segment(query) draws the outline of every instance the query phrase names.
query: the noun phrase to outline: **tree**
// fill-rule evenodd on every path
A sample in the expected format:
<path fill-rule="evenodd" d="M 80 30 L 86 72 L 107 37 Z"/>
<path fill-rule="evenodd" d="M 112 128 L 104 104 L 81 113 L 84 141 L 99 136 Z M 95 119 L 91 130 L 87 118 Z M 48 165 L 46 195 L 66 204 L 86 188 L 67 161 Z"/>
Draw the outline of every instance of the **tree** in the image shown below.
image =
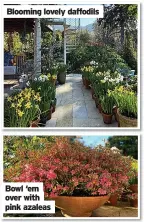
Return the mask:
<path fill-rule="evenodd" d="M 84 45 L 90 41 L 91 40 L 91 36 L 89 32 L 87 31 L 89 30 L 82 30 L 84 31 L 80 31 L 79 36 L 79 41 L 80 45 Z"/>
<path fill-rule="evenodd" d="M 113 4 L 111 5 L 105 5 L 104 8 L 104 18 L 100 19 L 98 19 L 98 23 L 99 25 L 103 24 L 105 29 L 109 32 L 109 35 L 114 35 L 115 33 L 116 32 L 120 34 L 120 40 L 122 49 L 123 47 L 125 36 L 125 30 L 130 31 L 134 30 L 136 29 L 137 9 L 137 5 L 135 4 Z"/>
<path fill-rule="evenodd" d="M 129 155 L 136 159 L 138 159 L 138 137 L 136 136 L 111 136 L 110 138 L 109 136 L 107 143 L 106 141 L 106 146 L 110 148 L 115 146 L 116 147 L 121 150 L 122 150 L 123 154 L 123 155 L 127 156 Z"/>

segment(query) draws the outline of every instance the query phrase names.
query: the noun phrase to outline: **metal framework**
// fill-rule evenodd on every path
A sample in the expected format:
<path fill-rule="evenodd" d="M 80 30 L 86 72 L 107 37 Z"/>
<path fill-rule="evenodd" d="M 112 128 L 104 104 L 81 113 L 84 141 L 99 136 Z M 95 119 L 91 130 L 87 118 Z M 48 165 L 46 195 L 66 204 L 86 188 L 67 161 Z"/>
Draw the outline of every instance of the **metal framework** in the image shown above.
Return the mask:
<path fill-rule="evenodd" d="M 80 19 L 72 18 L 68 18 L 64 19 L 64 62 L 66 65 L 66 60 L 67 54 L 71 52 L 71 50 L 76 49 L 76 45 L 77 46 L 79 42 L 79 38 L 80 24 Z"/>

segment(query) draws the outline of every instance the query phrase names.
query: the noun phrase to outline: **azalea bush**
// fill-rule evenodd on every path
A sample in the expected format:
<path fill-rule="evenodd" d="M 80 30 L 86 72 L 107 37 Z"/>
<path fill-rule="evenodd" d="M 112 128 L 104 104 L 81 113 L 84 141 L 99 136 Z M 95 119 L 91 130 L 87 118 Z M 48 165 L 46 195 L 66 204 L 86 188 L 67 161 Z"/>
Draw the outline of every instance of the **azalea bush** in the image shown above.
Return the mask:
<path fill-rule="evenodd" d="M 5 106 L 4 119 L 4 123 L 5 127 L 27 127 L 29 126 L 31 121 L 36 119 L 40 115 L 40 111 L 39 104 L 41 100 L 40 94 L 39 92 L 35 92 L 32 88 L 26 88 L 20 92 L 12 94 L 12 95 L 7 97 L 5 100 Z"/>
<path fill-rule="evenodd" d="M 11 182 L 43 182 L 44 186 L 45 199 L 50 198 L 61 195 L 72 196 L 98 196 L 110 194 L 114 193 L 117 191 L 122 192 L 124 188 L 129 185 L 129 181 L 132 175 L 130 172 L 131 158 L 122 156 L 120 153 L 116 153 L 111 150 L 107 148 L 99 148 L 91 149 L 85 146 L 79 142 L 71 143 L 66 138 L 62 137 L 61 139 L 57 139 L 54 145 L 48 148 L 46 147 L 42 150 L 28 150 L 26 158 L 23 149 L 19 149 L 15 155 L 22 159 L 20 161 L 9 167 L 4 170 L 4 180 Z"/>

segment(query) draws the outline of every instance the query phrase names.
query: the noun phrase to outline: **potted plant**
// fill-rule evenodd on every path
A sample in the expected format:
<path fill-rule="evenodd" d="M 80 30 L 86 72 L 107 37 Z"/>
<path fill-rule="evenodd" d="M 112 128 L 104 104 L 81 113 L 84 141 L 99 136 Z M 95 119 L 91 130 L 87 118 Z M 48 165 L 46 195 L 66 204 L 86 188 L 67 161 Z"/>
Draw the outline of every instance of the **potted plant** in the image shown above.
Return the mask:
<path fill-rule="evenodd" d="M 38 124 L 40 114 L 40 110 L 39 105 L 41 100 L 40 95 L 38 92 L 36 92 L 30 88 L 25 88 L 25 89 L 15 95 L 15 94 L 8 97 L 5 102 L 5 106 L 7 104 L 8 109 L 6 109 L 5 114 L 5 126 L 12 127 L 27 127 L 31 126 L 34 127 L 38 126 L 37 122 Z"/>
<path fill-rule="evenodd" d="M 118 109 L 117 112 L 119 123 L 121 128 L 122 127 L 137 127 L 137 96 L 133 91 L 129 90 L 123 86 L 119 86 L 121 87 L 116 87 L 112 92 L 112 94 L 117 104 Z"/>
<path fill-rule="evenodd" d="M 59 64 L 58 67 L 58 72 L 57 79 L 60 84 L 65 84 L 66 79 L 66 75 L 67 67 L 65 64 Z"/>
<path fill-rule="evenodd" d="M 90 84 L 91 84 L 90 80 L 90 76 L 91 76 L 94 70 L 95 69 L 91 66 L 83 66 L 85 67 L 81 68 L 81 70 L 83 74 L 82 73 L 82 77 L 84 80 L 84 84 L 86 88 L 86 89 L 90 89 Z"/>
<path fill-rule="evenodd" d="M 108 95 L 107 93 L 105 96 L 101 97 L 100 98 L 102 110 L 102 114 L 104 123 L 109 124 L 113 123 L 112 122 L 112 118 L 113 114 L 112 111 L 114 104 L 114 102 L 113 97 Z"/>
<path fill-rule="evenodd" d="M 130 190 L 135 193 L 138 193 L 138 164 L 137 160 L 133 159 L 132 165 L 131 168 L 131 179 L 129 181 L 130 186 L 129 187 Z"/>
<path fill-rule="evenodd" d="M 45 200 L 55 200 L 56 207 L 58 207 L 62 212 L 64 216 L 77 217 L 87 217 L 91 216 L 93 210 L 103 205 L 109 199 L 110 195 L 114 193 L 118 190 L 122 192 L 124 186 L 127 186 L 129 179 L 129 171 L 131 163 L 131 158 L 123 156 L 119 153 L 114 153 L 111 149 L 102 147 L 103 148 L 97 147 L 95 149 L 91 149 L 78 142 L 71 143 L 69 139 L 63 137 L 56 140 L 53 146 L 45 146 L 45 149 L 37 153 L 33 150 L 29 153 L 27 153 L 28 159 L 19 162 L 16 167 L 13 166 L 4 172 L 4 179 L 7 181 L 20 182 L 43 181 Z M 32 157 L 36 155 L 37 159 Z"/>
<path fill-rule="evenodd" d="M 138 194 L 136 193 L 132 193 L 127 195 L 130 202 L 130 205 L 133 207 L 137 208 L 138 206 Z"/>

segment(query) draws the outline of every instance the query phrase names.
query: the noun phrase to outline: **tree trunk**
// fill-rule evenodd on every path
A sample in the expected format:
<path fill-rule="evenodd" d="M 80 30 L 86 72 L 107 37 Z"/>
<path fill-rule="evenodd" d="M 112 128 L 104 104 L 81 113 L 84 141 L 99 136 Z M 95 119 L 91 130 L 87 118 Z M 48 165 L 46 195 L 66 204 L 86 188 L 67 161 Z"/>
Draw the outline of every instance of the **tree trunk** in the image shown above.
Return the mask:
<path fill-rule="evenodd" d="M 123 49 L 124 41 L 124 24 L 121 24 L 121 49 Z"/>

